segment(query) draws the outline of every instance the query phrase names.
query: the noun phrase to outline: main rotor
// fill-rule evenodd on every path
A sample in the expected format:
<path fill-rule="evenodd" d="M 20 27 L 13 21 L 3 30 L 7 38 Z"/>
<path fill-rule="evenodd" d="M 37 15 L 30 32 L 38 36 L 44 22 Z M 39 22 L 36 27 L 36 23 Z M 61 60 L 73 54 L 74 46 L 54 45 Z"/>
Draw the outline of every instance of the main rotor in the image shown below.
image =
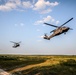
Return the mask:
<path fill-rule="evenodd" d="M 63 24 L 59 26 L 54 25 L 47 23 L 43 23 L 45 24 L 56 28 L 64 26 L 66 24 L 74 18 L 72 18 L 70 19 Z"/>

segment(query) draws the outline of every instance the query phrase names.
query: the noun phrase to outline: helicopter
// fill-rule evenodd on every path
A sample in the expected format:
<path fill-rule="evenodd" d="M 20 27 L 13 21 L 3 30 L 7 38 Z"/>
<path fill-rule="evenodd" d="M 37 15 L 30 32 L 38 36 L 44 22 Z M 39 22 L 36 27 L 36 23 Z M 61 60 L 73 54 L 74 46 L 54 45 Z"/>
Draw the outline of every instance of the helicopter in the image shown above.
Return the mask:
<path fill-rule="evenodd" d="M 52 25 L 53 24 L 44 23 L 44 24 L 57 28 L 53 30 L 49 33 L 52 33 L 53 31 L 53 34 L 49 36 L 48 37 L 46 33 L 43 38 L 49 40 L 53 37 L 56 36 L 57 36 L 63 33 L 64 33 L 65 35 L 68 30 L 74 30 L 72 28 L 64 26 L 64 25 L 73 19 L 72 17 L 71 19 L 70 19 L 60 26 Z"/>
<path fill-rule="evenodd" d="M 21 41 L 19 42 L 15 42 L 11 41 L 9 42 L 14 43 L 14 46 L 11 47 L 16 48 L 20 46 Z"/>

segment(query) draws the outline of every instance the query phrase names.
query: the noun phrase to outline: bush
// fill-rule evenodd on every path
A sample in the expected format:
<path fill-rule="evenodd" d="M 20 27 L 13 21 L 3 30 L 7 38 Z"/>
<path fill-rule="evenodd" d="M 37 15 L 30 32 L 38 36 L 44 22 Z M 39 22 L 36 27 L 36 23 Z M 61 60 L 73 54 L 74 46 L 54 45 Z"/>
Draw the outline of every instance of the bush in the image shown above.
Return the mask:
<path fill-rule="evenodd" d="M 67 60 L 66 62 L 62 62 L 59 64 L 66 66 L 71 66 L 72 68 L 72 66 L 75 67 L 76 67 L 76 60 L 72 59 Z"/>

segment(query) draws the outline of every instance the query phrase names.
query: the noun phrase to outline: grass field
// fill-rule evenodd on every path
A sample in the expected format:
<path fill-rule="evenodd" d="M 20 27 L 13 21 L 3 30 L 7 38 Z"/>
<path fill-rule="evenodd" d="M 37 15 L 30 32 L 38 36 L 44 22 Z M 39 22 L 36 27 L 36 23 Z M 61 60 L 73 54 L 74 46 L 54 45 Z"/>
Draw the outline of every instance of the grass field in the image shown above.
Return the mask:
<path fill-rule="evenodd" d="M 0 69 L 2 69 L 14 75 L 76 75 L 76 56 L 71 55 L 73 56 L 67 55 L 0 55 Z"/>

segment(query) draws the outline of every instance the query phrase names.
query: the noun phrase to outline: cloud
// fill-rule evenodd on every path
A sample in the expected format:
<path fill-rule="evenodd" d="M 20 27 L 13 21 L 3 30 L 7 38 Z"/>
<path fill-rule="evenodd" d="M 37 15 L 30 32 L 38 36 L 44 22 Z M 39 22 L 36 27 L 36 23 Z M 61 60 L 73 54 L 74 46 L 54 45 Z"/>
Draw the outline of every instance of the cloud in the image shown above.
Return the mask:
<path fill-rule="evenodd" d="M 6 3 L 2 5 L 0 5 L 0 10 L 3 11 L 9 11 L 15 9 L 19 6 L 20 6 L 21 2 L 20 0 L 9 0 L 4 2 Z"/>
<path fill-rule="evenodd" d="M 5 4 L 1 4 L 0 6 L 0 10 L 3 11 L 10 11 L 14 9 L 15 10 L 25 10 L 27 8 L 32 8 L 33 6 L 31 2 L 30 1 L 26 1 L 16 0 L 9 0 L 4 2 L 6 3 Z"/>
<path fill-rule="evenodd" d="M 39 37 L 42 38 L 45 36 L 43 35 L 41 36 Z"/>
<path fill-rule="evenodd" d="M 15 1 L 16 5 L 21 5 L 21 0 L 12 0 Z"/>
<path fill-rule="evenodd" d="M 16 9 L 18 9 L 19 6 L 20 8 L 21 4 L 21 0 L 6 0 L 8 1 L 5 0 L 4 4 L 1 4 L 0 7 L 0 11 L 10 11 Z"/>
<path fill-rule="evenodd" d="M 58 5 L 60 3 L 56 2 L 51 2 L 43 0 L 38 0 L 34 5 L 33 10 L 39 11 L 42 15 L 43 14 L 48 13 L 52 11 L 52 7 L 54 7 Z M 47 7 L 48 7 L 48 8 L 47 9 Z"/>
<path fill-rule="evenodd" d="M 0 10 L 4 11 L 8 11 L 16 8 L 16 4 L 9 2 L 4 5 L 0 5 Z"/>
<path fill-rule="evenodd" d="M 45 8 L 46 6 L 45 1 L 43 0 L 38 0 L 35 4 L 33 9 L 36 10 L 40 10 Z"/>
<path fill-rule="evenodd" d="M 56 25 L 59 24 L 59 21 L 56 21 Z"/>
<path fill-rule="evenodd" d="M 41 14 L 45 14 L 51 12 L 53 7 L 57 6 L 59 3 L 57 2 L 52 2 L 44 0 L 40 0 L 36 1 L 34 0 L 30 1 L 30 0 L 29 1 L 23 0 L 9 0 L 5 1 L 5 3 L 0 5 L 0 11 L 10 11 L 15 9 L 16 10 L 26 10 L 27 7 L 27 9 L 30 8 L 35 11 L 37 11 Z"/>
<path fill-rule="evenodd" d="M 53 22 L 59 23 L 59 21 L 56 22 L 54 18 L 48 15 L 47 17 L 46 17 L 41 20 L 36 21 L 34 24 L 36 25 L 43 24 L 44 22 L 48 22 L 55 23 Z"/>
<path fill-rule="evenodd" d="M 42 11 L 41 10 L 40 14 L 44 14 L 48 13 L 52 11 L 51 9 L 47 9 Z"/>
<path fill-rule="evenodd" d="M 33 7 L 33 6 L 30 1 L 25 1 L 27 2 L 22 2 L 23 7 L 25 8 L 29 8 Z"/>
<path fill-rule="evenodd" d="M 35 2 L 35 0 L 32 0 L 33 5 Z"/>
<path fill-rule="evenodd" d="M 18 23 L 20 24 L 15 24 L 16 28 L 18 25 L 18 27 L 22 27 L 26 24 L 22 23 Z"/>
<path fill-rule="evenodd" d="M 20 23 L 20 26 L 24 26 L 24 23 Z"/>
<path fill-rule="evenodd" d="M 52 3 L 54 2 L 50 3 L 50 7 L 51 5 L 53 7 L 58 5 L 60 3 L 56 2 Z"/>

